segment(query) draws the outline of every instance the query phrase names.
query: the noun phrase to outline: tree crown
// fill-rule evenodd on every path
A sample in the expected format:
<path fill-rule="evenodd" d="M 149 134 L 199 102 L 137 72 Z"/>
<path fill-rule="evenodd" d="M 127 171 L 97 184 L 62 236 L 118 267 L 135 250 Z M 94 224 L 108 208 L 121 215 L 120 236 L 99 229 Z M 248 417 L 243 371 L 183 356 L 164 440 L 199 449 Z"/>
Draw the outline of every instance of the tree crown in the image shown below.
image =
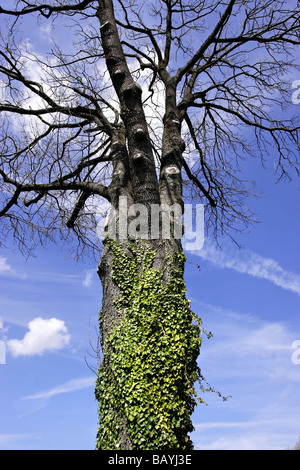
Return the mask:
<path fill-rule="evenodd" d="M 12 232 L 22 248 L 29 249 L 35 232 L 39 242 L 59 235 L 68 240 L 73 233 L 81 246 L 99 247 L 96 226 L 110 205 L 117 206 L 117 197 L 124 194 L 133 202 L 182 202 L 182 198 L 205 204 L 207 225 L 217 233 L 229 232 L 253 221 L 254 217 L 245 207 L 245 198 L 253 192 L 252 184 L 243 178 L 241 165 L 244 157 L 272 158 L 280 179 L 298 172 L 299 116 L 294 116 L 291 104 L 293 73 L 300 68 L 295 59 L 300 40 L 299 31 L 300 11 L 296 1 L 192 0 L 164 0 L 145 3 L 139 0 L 117 1 L 77 0 L 65 2 L 57 0 L 47 2 L 18 0 L 14 6 L 2 4 L 0 15 L 4 25 L 1 34 L 0 70 L 1 90 L 1 160 L 0 164 L 2 233 L 4 240 Z M 36 44 L 36 34 L 33 24 L 49 35 L 50 47 L 48 51 Z"/>

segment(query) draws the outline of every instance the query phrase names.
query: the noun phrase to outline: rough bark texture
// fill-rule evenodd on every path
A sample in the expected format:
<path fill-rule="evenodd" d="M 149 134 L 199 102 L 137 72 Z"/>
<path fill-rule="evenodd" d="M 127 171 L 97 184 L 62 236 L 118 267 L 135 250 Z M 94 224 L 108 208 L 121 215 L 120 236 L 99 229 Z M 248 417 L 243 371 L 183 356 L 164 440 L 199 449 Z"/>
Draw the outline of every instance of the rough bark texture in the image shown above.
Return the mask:
<path fill-rule="evenodd" d="M 162 72 L 166 87 L 166 108 L 162 141 L 162 159 L 160 177 L 158 182 L 141 96 L 141 90 L 130 74 L 119 38 L 111 0 L 100 1 L 97 14 L 100 21 L 101 37 L 108 70 L 120 103 L 124 132 L 113 146 L 114 158 L 113 179 L 109 189 L 117 226 L 114 241 L 107 236 L 98 270 L 103 288 L 103 306 L 100 316 L 101 339 L 103 358 L 97 383 L 96 394 L 99 404 L 100 421 L 97 438 L 97 449 L 189 449 L 193 447 L 188 434 L 193 429 L 190 417 L 195 404 L 193 383 L 197 380 L 197 360 L 200 343 L 198 326 L 192 325 L 193 316 L 185 296 L 185 285 L 183 280 L 184 258 L 180 240 L 164 240 L 160 231 L 156 240 L 130 240 L 119 225 L 119 195 L 125 196 L 128 208 L 133 204 L 143 204 L 148 210 L 149 232 L 151 205 L 158 204 L 172 205 L 176 203 L 182 205 L 182 191 L 181 162 L 184 145 L 181 138 L 181 118 L 176 106 L 176 85 L 166 72 Z M 133 330 L 136 336 L 131 337 Z"/>
<path fill-rule="evenodd" d="M 99 1 L 98 17 L 100 21 L 101 38 L 107 66 L 111 79 L 120 102 L 121 111 L 121 115 L 125 128 L 125 136 L 127 141 L 128 155 L 128 167 L 125 169 L 130 173 L 134 202 L 147 205 L 155 203 L 159 203 L 160 199 L 158 190 L 154 160 L 146 121 L 143 108 L 141 96 L 142 92 L 140 85 L 134 81 L 128 67 L 121 43 L 119 37 L 114 14 L 113 2 L 110 0 Z"/>
<path fill-rule="evenodd" d="M 160 233 L 157 240 L 135 241 L 122 237 L 117 228 L 115 240 L 106 239 L 98 271 L 103 287 L 103 306 L 100 317 L 101 338 L 103 353 L 103 362 L 100 369 L 96 394 L 99 401 L 100 424 L 96 443 L 99 449 L 120 449 L 191 448 L 191 442 L 187 435 L 192 429 L 190 415 L 194 406 L 193 389 L 199 345 L 197 341 L 199 331 L 193 338 L 192 317 L 185 295 L 183 275 L 182 249 L 179 240 L 162 240 Z M 151 204 L 182 204 L 181 157 L 184 147 L 181 137 L 181 121 L 176 105 L 176 83 L 165 75 L 166 87 L 166 109 L 162 142 L 162 163 L 159 183 L 157 177 L 148 130 L 142 103 L 140 86 L 134 82 L 127 65 L 118 33 L 111 0 L 100 1 L 97 14 L 100 21 L 101 37 L 108 70 L 120 103 L 124 132 L 112 147 L 114 168 L 113 179 L 109 189 L 116 219 L 119 220 L 119 195 L 126 196 L 128 208 L 132 204 L 142 204 L 148 209 L 149 219 Z M 174 341 L 180 340 L 186 354 L 181 361 L 173 350 L 173 371 L 168 371 L 168 385 L 162 377 L 157 379 L 164 368 L 163 349 L 172 350 L 172 332 L 176 331 L 176 324 L 166 333 L 160 317 L 167 314 L 169 295 L 173 298 L 168 309 L 176 315 L 180 312 L 182 322 L 188 325 L 185 332 L 179 328 Z M 123 358 L 127 365 L 118 369 L 117 365 L 122 359 L 126 341 L 119 343 L 116 339 L 119 327 L 124 332 L 133 318 L 147 325 L 147 318 L 152 318 L 153 334 L 140 340 L 146 351 L 141 351 L 138 347 Z M 164 346 L 152 348 L 151 343 L 159 333 L 159 338 L 166 337 Z M 147 371 L 146 375 L 135 368 L 141 354 L 145 354 L 142 368 Z M 151 286 L 151 277 L 157 280 L 159 286 Z M 173 287 L 172 278 L 176 272 L 176 281 Z M 165 390 L 166 396 L 161 396 L 161 390 Z M 138 304 L 138 299 L 143 299 L 142 304 Z"/>
<path fill-rule="evenodd" d="M 101 450 L 121 449 L 126 450 L 176 449 L 186 450 L 193 449 L 189 434 L 193 429 L 191 417 L 196 402 L 194 384 L 200 378 L 197 363 L 200 345 L 199 324 L 194 323 L 195 317 L 185 296 L 186 291 L 183 276 L 185 258 L 177 242 L 169 240 L 140 240 L 122 243 L 107 238 L 99 269 L 99 273 L 103 286 L 103 307 L 100 317 L 103 358 L 97 381 L 96 395 L 99 402 L 99 411 L 100 419 L 96 447 Z"/>

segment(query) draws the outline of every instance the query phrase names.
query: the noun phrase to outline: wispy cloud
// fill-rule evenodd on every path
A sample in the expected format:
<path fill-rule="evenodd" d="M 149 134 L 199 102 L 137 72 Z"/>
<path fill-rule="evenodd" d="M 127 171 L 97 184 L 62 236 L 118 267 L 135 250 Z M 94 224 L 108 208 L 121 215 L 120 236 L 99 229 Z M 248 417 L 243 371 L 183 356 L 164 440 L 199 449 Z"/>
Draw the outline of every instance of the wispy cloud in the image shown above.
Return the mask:
<path fill-rule="evenodd" d="M 41 355 L 47 351 L 60 350 L 69 344 L 70 340 L 70 336 L 64 321 L 57 319 L 58 318 L 45 319 L 38 317 L 28 323 L 28 330 L 23 339 L 12 339 L 6 342 L 9 350 L 13 356 L 24 356 Z"/>
<path fill-rule="evenodd" d="M 202 318 L 205 329 L 213 332 L 213 339 L 203 342 L 201 357 L 202 365 L 208 369 L 213 377 L 245 377 L 259 379 L 272 379 L 284 378 L 294 383 L 300 383 L 300 368 L 295 366 L 292 361 L 293 347 L 293 342 L 298 339 L 299 333 L 283 322 L 262 320 L 250 314 L 235 312 L 216 306 L 194 300 L 197 312 Z"/>
<path fill-rule="evenodd" d="M 40 25 L 39 28 L 40 36 L 44 39 L 52 43 L 53 41 L 52 32 L 53 28 L 50 22 L 46 25 Z"/>
<path fill-rule="evenodd" d="M 7 262 L 7 258 L 1 257 L 0 258 L 0 273 L 4 273 L 4 272 L 6 273 L 11 271 L 11 268 Z"/>
<path fill-rule="evenodd" d="M 299 433 L 298 421 L 294 418 L 299 412 L 299 404 L 288 395 L 287 389 L 282 393 L 276 390 L 272 397 L 265 395 L 265 400 L 260 404 L 262 393 L 253 397 L 258 403 L 256 410 L 252 414 L 242 413 L 235 414 L 231 407 L 231 414 L 237 418 L 241 416 L 241 421 L 232 420 L 228 420 L 228 414 L 223 415 L 225 421 L 218 421 L 198 422 L 194 424 L 195 431 L 192 436 L 195 444 L 196 449 L 209 450 L 286 450 L 295 444 Z M 248 409 L 252 406 L 251 398 L 248 396 Z M 223 416 L 220 411 L 219 416 Z"/>
<path fill-rule="evenodd" d="M 94 270 L 91 270 L 87 271 L 84 279 L 82 283 L 84 287 L 91 287 L 93 280 Z"/>
<path fill-rule="evenodd" d="M 95 384 L 95 377 L 87 376 L 89 377 L 85 377 L 71 380 L 61 385 L 55 387 L 49 390 L 32 395 L 24 397 L 23 399 L 28 400 L 34 400 L 41 399 L 46 400 L 58 395 L 69 393 L 77 391 L 94 386 Z"/>
<path fill-rule="evenodd" d="M 194 418 L 195 428 L 192 438 L 197 449 L 253 450 L 274 449 L 286 449 L 294 444 L 299 434 L 298 421 L 294 419 L 300 412 L 298 393 L 300 378 L 300 367 L 292 362 L 293 342 L 300 334 L 289 323 L 263 320 L 252 314 L 228 310 L 221 307 L 200 302 L 195 299 L 193 302 L 203 320 L 204 327 L 213 332 L 213 338 L 203 341 L 199 363 L 202 372 L 210 384 L 223 394 L 232 396 L 225 404 L 218 397 L 205 393 L 204 398 L 209 406 L 196 410 Z"/>
<path fill-rule="evenodd" d="M 221 268 L 225 268 L 232 269 L 238 272 L 250 275 L 259 278 L 265 279 L 284 289 L 288 290 L 300 295 L 300 275 L 296 273 L 287 270 L 280 266 L 278 262 L 272 259 L 264 257 L 256 253 L 249 250 L 244 250 L 226 246 L 223 250 L 219 249 L 213 242 L 207 239 L 202 250 L 194 251 L 191 253 L 206 260 Z"/>
<path fill-rule="evenodd" d="M 10 278 L 23 280 L 26 278 L 26 274 L 25 274 L 14 269 L 8 261 L 6 257 L 0 256 L 0 275 L 2 275 L 6 277 L 6 278 Z"/>
<path fill-rule="evenodd" d="M 31 437 L 33 437 L 28 434 L 0 434 L 0 444 L 1 450 L 22 448 L 22 445 L 20 445 L 20 441 L 21 442 Z"/>
<path fill-rule="evenodd" d="M 25 263 L 18 267 L 17 268 L 10 264 L 9 263 L 6 257 L 0 257 L 0 275 L 2 274 L 11 279 L 16 280 L 31 282 L 45 282 L 59 284 L 65 283 L 66 284 L 77 284 L 78 286 L 81 284 L 85 286 L 90 286 L 92 282 L 92 278 L 95 270 L 90 270 L 86 271 L 84 280 L 82 282 L 82 273 L 69 273 L 53 271 L 46 272 L 39 269 L 28 269 Z"/>

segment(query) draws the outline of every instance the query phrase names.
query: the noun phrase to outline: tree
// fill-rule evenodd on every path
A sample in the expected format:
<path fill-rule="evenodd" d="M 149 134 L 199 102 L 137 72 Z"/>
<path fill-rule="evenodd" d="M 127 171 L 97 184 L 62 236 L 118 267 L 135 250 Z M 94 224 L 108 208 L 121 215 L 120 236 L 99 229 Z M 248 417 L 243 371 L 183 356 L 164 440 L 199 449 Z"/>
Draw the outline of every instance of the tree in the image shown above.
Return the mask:
<path fill-rule="evenodd" d="M 146 4 L 138 0 L 53 0 L 48 2 L 17 0 L 14 6 L 0 7 L 1 18 L 7 27 L 1 31 L 0 71 L 2 83 L 1 114 L 1 225 L 3 241 L 13 236 L 23 251 L 31 251 L 33 244 L 55 239 L 57 234 L 70 244 L 76 239 L 76 255 L 81 257 L 84 250 L 102 251 L 98 271 L 103 287 L 103 307 L 99 317 L 103 356 L 96 387 L 100 418 L 97 440 L 98 449 L 189 449 L 193 447 L 189 434 L 193 430 L 191 415 L 197 402 L 196 383 L 203 378 L 197 362 L 201 341 L 202 323 L 190 309 L 183 278 L 185 258 L 181 241 L 181 216 L 186 202 L 200 203 L 205 206 L 206 229 L 216 235 L 233 233 L 254 222 L 254 217 L 245 205 L 245 199 L 253 193 L 252 183 L 243 179 L 240 164 L 245 157 L 273 158 L 280 179 L 298 173 L 299 121 L 290 113 L 292 72 L 299 69 L 294 58 L 299 41 L 299 8 L 294 1 L 153 0 Z M 66 40 L 54 45 L 48 55 L 34 51 L 29 41 L 22 40 L 21 23 L 34 18 L 71 32 L 73 41 Z M 102 249 L 99 240 L 99 221 L 109 206 L 111 210 L 107 218 Z M 278 119 L 279 111 L 289 117 Z M 166 232 L 166 215 L 169 226 Z"/>
<path fill-rule="evenodd" d="M 294 446 L 292 450 L 300 450 L 300 439 L 298 439 L 298 440 Z"/>
<path fill-rule="evenodd" d="M 300 440 L 299 438 L 295 445 L 291 448 L 290 447 L 286 450 L 300 450 Z"/>
<path fill-rule="evenodd" d="M 298 440 L 294 447 L 294 450 L 300 450 L 300 439 L 298 439 Z"/>

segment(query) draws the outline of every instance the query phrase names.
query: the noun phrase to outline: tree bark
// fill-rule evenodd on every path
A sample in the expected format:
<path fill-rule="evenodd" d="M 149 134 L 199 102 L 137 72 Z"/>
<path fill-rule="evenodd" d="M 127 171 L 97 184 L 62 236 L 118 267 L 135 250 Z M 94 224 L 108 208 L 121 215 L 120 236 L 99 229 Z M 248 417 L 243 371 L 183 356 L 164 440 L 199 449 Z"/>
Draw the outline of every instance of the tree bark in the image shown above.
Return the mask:
<path fill-rule="evenodd" d="M 183 278 L 185 257 L 178 242 L 173 240 L 140 240 L 121 242 L 107 238 L 99 267 L 99 274 L 103 287 L 103 305 L 100 317 L 101 340 L 103 356 L 97 381 L 96 396 L 99 402 L 99 413 L 100 417 L 96 447 L 101 450 L 173 450 L 189 450 L 193 448 L 189 434 L 193 429 L 191 418 L 196 402 L 194 385 L 200 375 L 197 364 L 200 345 L 200 330 L 185 294 L 186 290 Z"/>
<path fill-rule="evenodd" d="M 141 98 L 141 88 L 133 79 L 128 67 L 119 37 L 111 0 L 101 0 L 97 13 L 100 23 L 101 39 L 109 73 L 120 103 L 124 132 L 119 135 L 112 144 L 113 176 L 109 190 L 116 226 L 113 238 L 108 231 L 98 269 L 103 289 L 103 302 L 100 318 L 100 329 L 103 357 L 97 381 L 96 396 L 99 402 L 100 419 L 97 440 L 97 449 L 192 449 L 192 444 L 188 435 L 193 429 L 190 417 L 196 403 L 194 385 L 198 377 L 197 360 L 200 344 L 199 327 L 193 323 L 195 319 L 185 295 L 185 284 L 183 278 L 185 260 L 180 240 L 174 238 L 174 228 L 170 230 L 170 237 L 165 239 L 160 224 L 156 239 L 147 237 L 151 234 L 151 208 L 160 205 L 182 204 L 181 157 L 184 147 L 181 137 L 181 117 L 176 106 L 176 82 L 166 75 L 166 109 L 162 142 L 162 158 L 160 182 L 157 177 L 148 129 Z M 148 230 L 143 238 L 131 239 L 126 227 L 130 221 L 127 210 L 121 215 L 120 196 L 124 198 L 128 209 L 134 204 L 142 204 L 147 211 Z M 121 216 L 124 223 L 120 225 Z"/>
<path fill-rule="evenodd" d="M 133 195 L 135 203 L 141 203 L 149 207 L 150 204 L 159 203 L 160 199 L 157 182 L 155 166 L 148 129 L 141 98 L 142 92 L 140 85 L 134 81 L 128 67 L 119 36 L 115 19 L 113 4 L 112 0 L 101 0 L 99 4 L 97 15 L 99 19 L 100 23 L 101 38 L 107 66 L 113 85 L 119 99 L 121 110 L 121 116 L 125 126 L 125 134 L 127 142 L 128 154 L 128 163 L 132 185 Z"/>

